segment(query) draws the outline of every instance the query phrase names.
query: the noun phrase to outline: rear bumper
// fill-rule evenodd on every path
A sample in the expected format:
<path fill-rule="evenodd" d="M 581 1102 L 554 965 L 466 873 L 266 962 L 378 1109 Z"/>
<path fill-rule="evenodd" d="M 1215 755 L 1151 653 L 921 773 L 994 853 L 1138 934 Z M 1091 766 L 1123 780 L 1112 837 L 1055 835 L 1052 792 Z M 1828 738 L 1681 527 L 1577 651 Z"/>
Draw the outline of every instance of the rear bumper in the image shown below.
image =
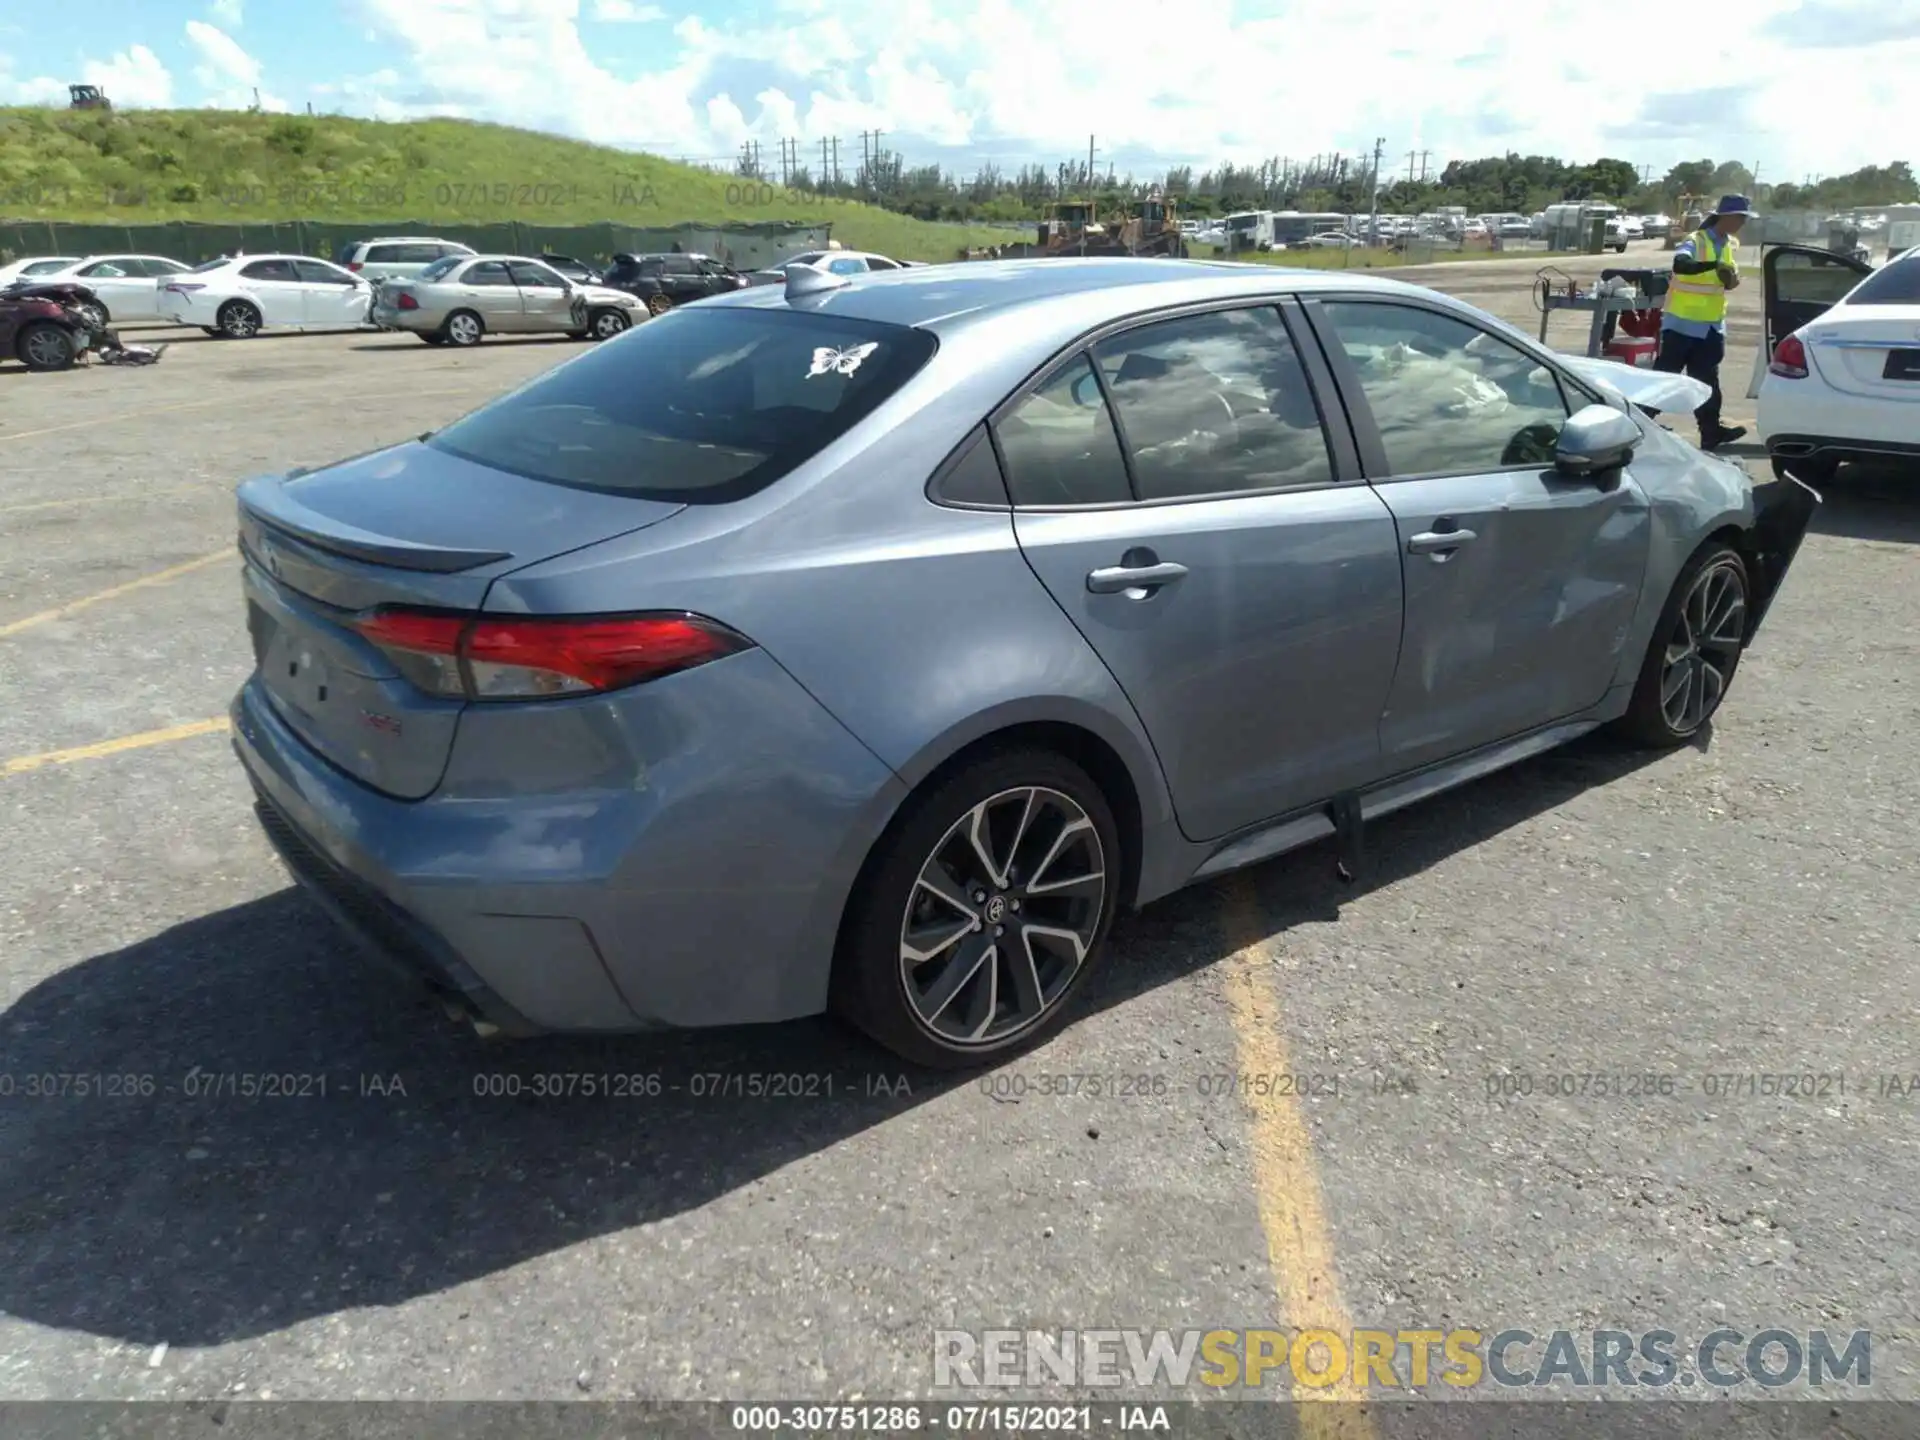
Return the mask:
<path fill-rule="evenodd" d="M 1857 461 L 1883 459 L 1904 459 L 1920 462 L 1920 442 L 1881 439 L 1859 436 L 1824 436 L 1794 433 L 1766 436 L 1769 457 L 1779 465 L 1789 467 L 1797 460 L 1810 460 L 1816 462 Z"/>
<path fill-rule="evenodd" d="M 1915 426 L 1920 426 L 1920 403 L 1906 403 L 1848 395 L 1814 379 L 1790 380 L 1769 375 L 1763 381 L 1756 404 L 1757 438 L 1767 444 L 1770 454 L 1842 459 L 1881 455 L 1920 455 Z"/>
<path fill-rule="evenodd" d="M 233 743 L 257 794 L 261 824 L 303 887 L 375 953 L 509 1033 L 618 1031 L 779 1021 L 823 1010 L 840 914 L 858 868 L 905 791 L 899 780 L 762 652 L 749 652 L 614 698 L 466 714 L 440 791 L 422 802 L 390 799 L 335 769 L 282 724 L 256 678 L 232 703 Z M 600 767 L 584 784 L 545 781 L 585 754 Z"/>

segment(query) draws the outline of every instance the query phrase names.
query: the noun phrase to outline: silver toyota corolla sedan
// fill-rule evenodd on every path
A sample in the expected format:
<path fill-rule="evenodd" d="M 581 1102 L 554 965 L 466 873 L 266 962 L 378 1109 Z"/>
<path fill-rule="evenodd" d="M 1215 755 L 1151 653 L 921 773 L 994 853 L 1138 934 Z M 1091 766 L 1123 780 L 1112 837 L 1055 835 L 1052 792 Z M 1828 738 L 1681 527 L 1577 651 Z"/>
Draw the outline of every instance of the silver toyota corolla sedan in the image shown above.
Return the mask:
<path fill-rule="evenodd" d="M 1683 743 L 1713 716 L 1808 526 L 1817 497 L 1789 477 L 1759 484 L 1652 423 L 1643 406 L 1671 377 L 1557 356 L 1488 315 L 1423 289 L 1370 276 L 1150 259 L 1037 260 L 919 268 L 846 280 L 813 270 L 668 313 L 418 440 L 241 488 L 239 536 L 256 669 L 233 704 L 234 735 L 266 829 L 295 873 L 339 918 L 488 1031 L 607 1031 L 783 1020 L 833 1009 L 914 1062 L 959 1067 L 1002 1057 L 1064 1023 L 1116 916 L 1197 880 L 1331 835 L 1344 875 L 1360 873 L 1365 821 L 1607 724 L 1645 746 Z"/>

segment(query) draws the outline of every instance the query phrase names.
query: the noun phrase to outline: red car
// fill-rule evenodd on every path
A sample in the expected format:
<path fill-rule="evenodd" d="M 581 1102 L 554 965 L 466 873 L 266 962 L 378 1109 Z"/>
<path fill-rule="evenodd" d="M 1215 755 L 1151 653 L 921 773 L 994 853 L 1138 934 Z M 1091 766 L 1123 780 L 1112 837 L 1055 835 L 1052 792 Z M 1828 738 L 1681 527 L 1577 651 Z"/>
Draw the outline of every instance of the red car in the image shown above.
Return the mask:
<path fill-rule="evenodd" d="M 36 293 L 42 288 L 29 285 L 0 292 L 0 358 L 12 355 L 33 371 L 56 371 L 71 368 L 91 342 L 91 330 L 85 319 L 55 295 Z"/>

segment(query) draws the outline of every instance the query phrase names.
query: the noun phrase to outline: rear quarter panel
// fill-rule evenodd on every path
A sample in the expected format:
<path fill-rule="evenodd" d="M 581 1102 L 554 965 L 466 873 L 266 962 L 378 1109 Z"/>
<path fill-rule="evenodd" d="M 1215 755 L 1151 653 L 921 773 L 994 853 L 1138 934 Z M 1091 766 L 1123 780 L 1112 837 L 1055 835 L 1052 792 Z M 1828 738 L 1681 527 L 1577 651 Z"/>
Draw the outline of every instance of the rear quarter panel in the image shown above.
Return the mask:
<path fill-rule="evenodd" d="M 657 607 L 689 609 L 719 619 L 754 639 L 908 786 L 915 785 L 963 747 L 1009 725 L 1039 721 L 1071 723 L 1101 738 L 1126 765 L 1139 801 L 1143 831 L 1171 822 L 1170 808 L 1150 742 L 1117 683 L 1030 570 L 1018 546 L 1009 513 L 945 509 L 926 498 L 925 483 L 958 442 L 1026 374 L 962 334 L 914 381 L 853 432 L 762 494 L 725 506 L 691 507 L 669 523 L 545 562 L 500 578 L 487 599 L 487 609 L 533 613 Z"/>

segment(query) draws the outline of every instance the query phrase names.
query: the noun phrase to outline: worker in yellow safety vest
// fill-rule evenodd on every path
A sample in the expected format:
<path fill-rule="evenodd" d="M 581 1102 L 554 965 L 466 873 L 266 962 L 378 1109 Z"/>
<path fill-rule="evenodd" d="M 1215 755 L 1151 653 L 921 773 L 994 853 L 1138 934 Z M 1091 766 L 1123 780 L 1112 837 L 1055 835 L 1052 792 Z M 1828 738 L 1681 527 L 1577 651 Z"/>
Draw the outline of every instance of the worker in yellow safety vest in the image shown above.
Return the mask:
<path fill-rule="evenodd" d="M 1702 449 L 1712 451 L 1745 435 L 1746 427 L 1722 425 L 1719 368 L 1725 354 L 1728 292 L 1740 285 L 1737 236 L 1753 212 L 1745 196 L 1729 195 L 1722 198 L 1703 226 L 1675 249 L 1672 276 L 1664 302 L 1660 342 L 1655 368 L 1669 373 L 1684 373 L 1710 386 L 1710 398 L 1695 411 Z"/>

